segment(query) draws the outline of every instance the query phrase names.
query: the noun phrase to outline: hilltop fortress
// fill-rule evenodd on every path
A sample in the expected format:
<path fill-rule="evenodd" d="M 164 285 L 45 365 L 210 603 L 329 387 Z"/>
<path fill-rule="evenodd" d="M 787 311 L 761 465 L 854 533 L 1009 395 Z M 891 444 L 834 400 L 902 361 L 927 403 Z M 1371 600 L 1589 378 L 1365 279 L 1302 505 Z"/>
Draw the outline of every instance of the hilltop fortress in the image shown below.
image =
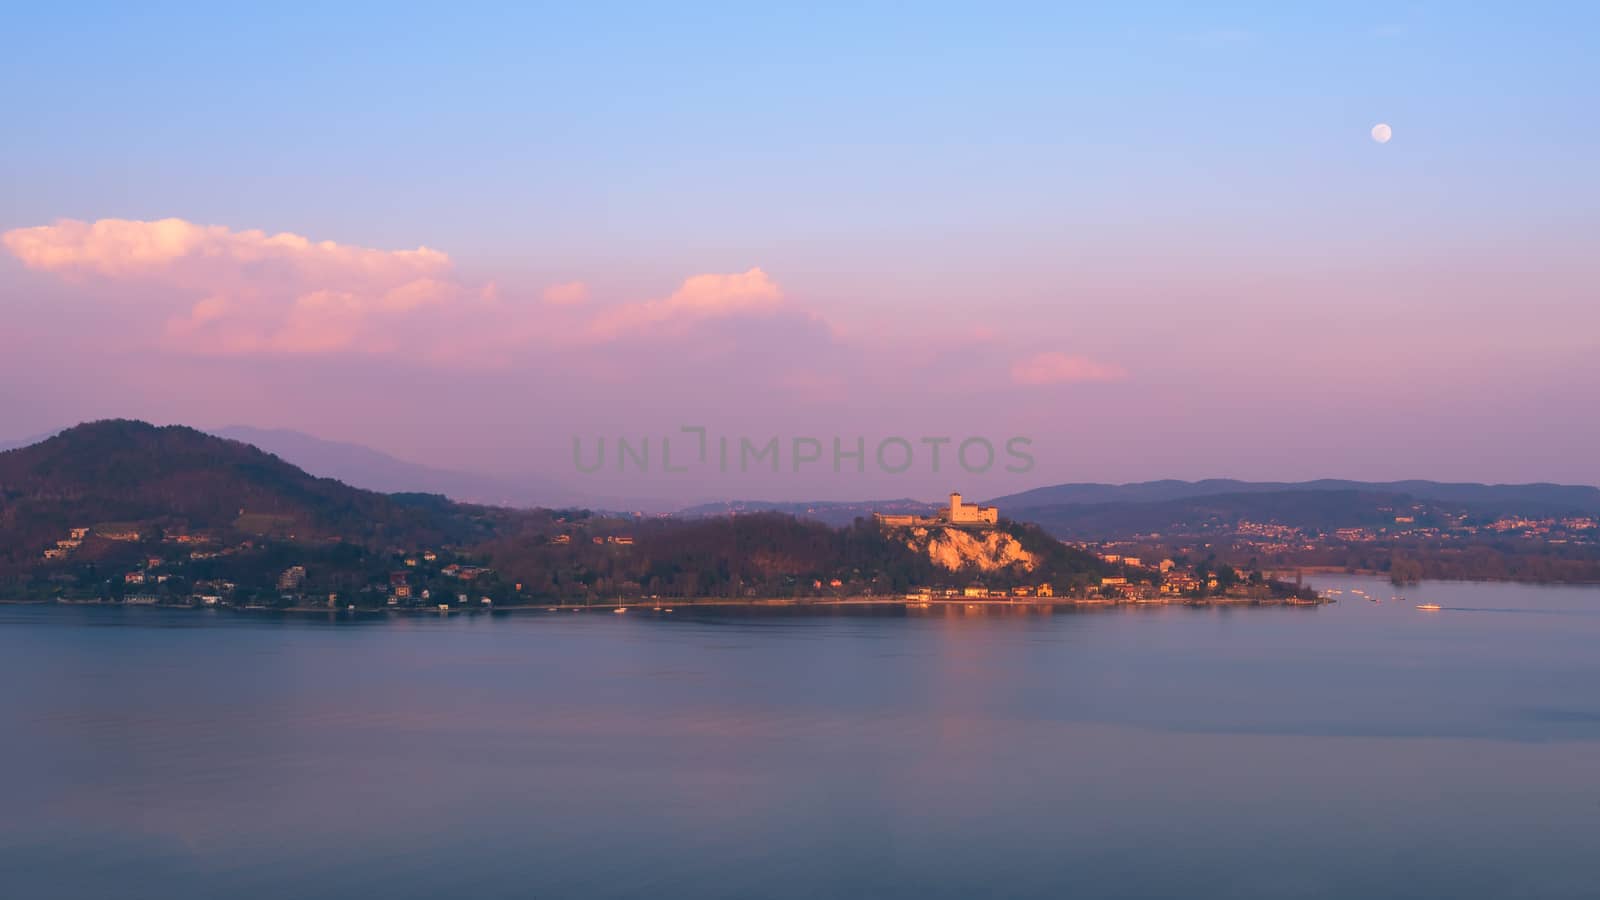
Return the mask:
<path fill-rule="evenodd" d="M 922 516 L 907 514 L 891 514 L 875 513 L 874 518 L 880 525 L 891 528 L 948 526 L 969 527 L 983 527 L 996 525 L 998 518 L 998 508 L 963 502 L 960 492 L 951 492 L 948 507 L 939 511 L 932 516 Z"/>

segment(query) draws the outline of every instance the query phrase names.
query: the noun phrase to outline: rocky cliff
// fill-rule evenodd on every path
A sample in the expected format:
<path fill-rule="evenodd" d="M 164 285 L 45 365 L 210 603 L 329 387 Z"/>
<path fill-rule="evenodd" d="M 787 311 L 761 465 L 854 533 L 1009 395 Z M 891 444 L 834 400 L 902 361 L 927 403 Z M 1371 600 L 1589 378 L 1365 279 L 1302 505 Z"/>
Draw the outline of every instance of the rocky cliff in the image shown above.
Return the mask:
<path fill-rule="evenodd" d="M 906 531 L 906 543 L 912 550 L 925 555 L 937 565 L 949 571 L 970 570 L 989 572 L 1016 566 L 1027 572 L 1033 572 L 1039 565 L 1039 559 L 1023 547 L 1016 537 L 999 530 L 976 531 L 953 527 L 914 527 Z"/>

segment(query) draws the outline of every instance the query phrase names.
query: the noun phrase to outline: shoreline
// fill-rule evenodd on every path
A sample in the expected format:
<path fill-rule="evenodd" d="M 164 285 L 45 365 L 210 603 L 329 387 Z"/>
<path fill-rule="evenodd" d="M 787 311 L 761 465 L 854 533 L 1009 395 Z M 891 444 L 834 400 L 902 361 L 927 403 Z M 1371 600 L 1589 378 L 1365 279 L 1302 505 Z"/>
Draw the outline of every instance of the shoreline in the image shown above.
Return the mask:
<path fill-rule="evenodd" d="M 1402 587 L 1431 583 L 1444 584 L 1460 583 L 1473 584 L 1508 584 L 1538 586 L 1600 587 L 1600 580 L 1575 580 L 1525 579 L 1485 576 L 1478 577 L 1465 576 L 1453 578 L 1423 578 L 1417 581 L 1410 581 L 1395 586 Z M 1297 573 L 1308 577 L 1322 575 L 1371 577 L 1380 578 L 1393 585 L 1388 572 L 1369 569 L 1353 569 L 1335 566 L 1310 566 L 1297 569 L 1262 570 L 1264 575 L 1286 581 L 1293 581 Z"/>
<path fill-rule="evenodd" d="M 258 614 L 365 616 L 385 615 L 436 616 L 555 612 L 586 612 L 616 614 L 620 611 L 668 614 L 681 609 L 812 609 L 899 608 L 911 611 L 936 608 L 1046 610 L 1186 606 L 1192 607 L 1291 606 L 1313 607 L 1337 603 L 1337 598 L 1321 597 L 1316 599 L 1219 597 L 1201 599 L 1177 597 L 1130 600 L 1125 599 L 1025 598 L 932 598 L 925 600 L 861 596 L 838 598 L 756 598 L 752 599 L 704 598 L 669 601 L 623 601 L 604 603 L 545 603 L 451 608 L 407 607 L 351 608 L 322 606 L 265 607 L 134 604 L 94 600 L 0 600 L 0 605 L 74 606 Z"/>

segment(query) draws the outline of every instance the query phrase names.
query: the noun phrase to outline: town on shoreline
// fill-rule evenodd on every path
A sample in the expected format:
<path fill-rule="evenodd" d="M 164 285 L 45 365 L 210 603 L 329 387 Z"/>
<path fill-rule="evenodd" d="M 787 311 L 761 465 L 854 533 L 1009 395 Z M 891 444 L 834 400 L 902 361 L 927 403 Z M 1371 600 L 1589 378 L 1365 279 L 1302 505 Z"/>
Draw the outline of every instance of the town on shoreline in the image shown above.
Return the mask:
<path fill-rule="evenodd" d="M 674 613 L 680 610 L 756 609 L 773 610 L 813 610 L 867 608 L 901 609 L 909 611 L 936 609 L 1002 612 L 1041 612 L 1159 606 L 1212 607 L 1281 606 L 1318 606 L 1338 602 L 1334 596 L 1319 594 L 1312 597 L 1257 598 L 1247 597 L 1186 598 L 1163 596 L 1133 599 L 1117 597 L 1067 598 L 1006 597 L 1000 598 L 932 597 L 928 598 L 859 596 L 786 598 L 681 598 L 668 603 L 658 600 L 622 600 L 606 603 L 533 603 L 471 606 L 453 605 L 391 607 L 321 606 L 209 606 L 175 603 L 151 603 L 141 599 L 129 600 L 74 599 L 0 600 L 0 604 L 136 608 L 188 611 L 224 610 L 240 613 L 275 613 L 305 615 L 411 616 L 470 615 L 551 612 L 627 613 L 632 612 Z"/>
<path fill-rule="evenodd" d="M 48 597 L 61 602 L 117 603 L 134 606 L 211 607 L 290 611 L 329 610 L 453 611 L 491 609 L 669 608 L 672 604 L 760 606 L 899 605 L 918 608 L 936 605 L 1083 606 L 1186 603 L 1315 604 L 1319 596 L 1300 585 L 1209 559 L 1150 560 L 1061 543 L 1038 529 L 1001 520 L 997 507 L 974 505 L 953 492 L 947 506 L 929 515 L 880 514 L 841 531 L 767 513 L 708 523 L 657 524 L 642 544 L 616 520 L 557 516 L 552 531 L 522 537 L 507 549 L 474 551 L 445 547 L 375 554 L 336 543 L 336 548 L 254 538 L 227 545 L 209 534 L 172 530 L 151 534 L 142 525 L 75 526 L 45 554 L 58 568 L 86 547 L 99 551 L 88 570 L 97 576 L 106 561 L 131 560 L 107 578 L 57 579 Z M 821 540 L 836 544 L 804 566 L 767 561 Z M 642 571 L 642 577 L 605 577 L 603 572 Z M 695 586 L 722 583 L 721 591 L 695 590 Z M 720 553 L 714 565 L 697 561 Z"/>
<path fill-rule="evenodd" d="M 979 505 L 952 491 L 946 504 L 916 502 L 740 505 L 665 515 L 477 505 L 430 494 L 373 492 L 315 476 L 252 445 L 177 426 L 115 420 L 85 424 L 0 456 L 0 595 L 8 600 L 249 609 L 442 611 L 598 607 L 628 609 L 676 604 L 801 605 L 847 604 L 1065 606 L 1316 602 L 1300 575 L 1307 572 L 1372 572 L 1401 585 L 1427 578 L 1579 583 L 1600 580 L 1599 521 L 1600 492 L 1579 487 L 1451 485 L 1422 482 L 1367 486 L 1165 482 L 1123 486 L 1058 485 Z"/>

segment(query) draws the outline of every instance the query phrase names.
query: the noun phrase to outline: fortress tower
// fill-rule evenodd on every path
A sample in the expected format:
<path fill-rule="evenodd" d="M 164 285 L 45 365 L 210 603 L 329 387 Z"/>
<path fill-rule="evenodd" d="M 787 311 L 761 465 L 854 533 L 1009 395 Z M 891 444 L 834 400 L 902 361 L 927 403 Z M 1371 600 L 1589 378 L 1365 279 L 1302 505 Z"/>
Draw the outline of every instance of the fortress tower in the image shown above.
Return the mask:
<path fill-rule="evenodd" d="M 955 525 L 976 525 L 985 524 L 992 525 L 997 523 L 998 511 L 997 507 L 985 507 L 969 503 L 964 503 L 960 492 L 952 492 L 950 496 L 950 506 L 945 515 L 949 523 Z"/>
<path fill-rule="evenodd" d="M 963 502 L 960 492 L 951 492 L 948 508 L 938 510 L 932 517 L 912 514 L 898 514 L 874 513 L 876 521 L 885 527 L 933 527 L 943 525 L 966 526 L 983 526 L 996 524 L 998 520 L 998 509 Z"/>

